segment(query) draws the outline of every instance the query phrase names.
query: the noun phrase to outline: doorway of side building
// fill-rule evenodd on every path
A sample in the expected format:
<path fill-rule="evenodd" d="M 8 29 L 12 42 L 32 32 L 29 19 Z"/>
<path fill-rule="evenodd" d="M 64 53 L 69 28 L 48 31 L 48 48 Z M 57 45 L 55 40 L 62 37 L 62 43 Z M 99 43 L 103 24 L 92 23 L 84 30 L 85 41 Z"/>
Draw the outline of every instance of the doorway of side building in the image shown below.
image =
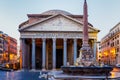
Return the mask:
<path fill-rule="evenodd" d="M 56 52 L 56 67 L 57 69 L 61 68 L 61 67 L 63 64 L 63 49 L 57 49 Z"/>

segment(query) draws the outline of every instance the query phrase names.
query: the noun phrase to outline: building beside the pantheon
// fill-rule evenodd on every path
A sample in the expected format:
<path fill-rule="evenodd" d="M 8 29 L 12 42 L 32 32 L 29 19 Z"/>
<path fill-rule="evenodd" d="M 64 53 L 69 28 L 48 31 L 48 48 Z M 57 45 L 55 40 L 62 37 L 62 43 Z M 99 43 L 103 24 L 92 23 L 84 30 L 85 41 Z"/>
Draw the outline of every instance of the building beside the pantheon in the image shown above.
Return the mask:
<path fill-rule="evenodd" d="M 24 22 L 19 25 L 20 38 L 21 42 L 21 46 L 22 68 L 29 69 L 46 69 L 48 70 L 53 69 L 57 69 L 61 67 L 62 65 L 66 66 L 69 61 L 69 65 L 73 65 L 75 63 L 76 59 L 79 55 L 79 51 L 82 45 L 83 31 L 83 15 L 75 15 L 65 11 L 59 10 L 50 10 L 39 14 L 28 14 L 28 20 Z M 96 45 L 97 37 L 99 30 L 94 27 L 93 26 L 92 24 L 88 23 L 89 41 L 90 46 L 93 50 L 93 54 L 96 54 L 97 49 Z"/>
<path fill-rule="evenodd" d="M 113 65 L 120 64 L 120 21 L 119 23 L 114 26 L 114 27 L 110 29 L 109 33 L 101 39 L 100 47 L 101 45 L 100 52 L 100 56 L 98 56 L 102 59 L 100 60 L 106 64 Z"/>
<path fill-rule="evenodd" d="M 0 32 L 0 64 L 4 64 L 8 63 L 11 64 L 15 64 L 17 61 L 17 40 L 16 39 L 1 31 Z"/>

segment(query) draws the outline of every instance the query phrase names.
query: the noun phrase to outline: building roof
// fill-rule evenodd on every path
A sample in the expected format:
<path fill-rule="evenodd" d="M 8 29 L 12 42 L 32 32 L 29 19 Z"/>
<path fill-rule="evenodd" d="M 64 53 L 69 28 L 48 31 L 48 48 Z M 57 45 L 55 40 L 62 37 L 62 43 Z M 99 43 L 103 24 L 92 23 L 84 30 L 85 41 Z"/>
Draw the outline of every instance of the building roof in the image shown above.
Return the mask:
<path fill-rule="evenodd" d="M 75 15 L 63 10 L 59 10 L 55 9 L 56 10 L 51 10 L 38 14 L 27 14 L 28 18 L 29 18 L 36 19 L 37 21 L 36 22 L 41 20 L 41 21 L 45 19 L 46 17 L 46 19 L 53 16 L 61 14 L 62 15 L 64 15 L 70 17 L 74 19 L 76 19 L 76 20 L 81 22 L 83 19 L 83 15 Z M 28 22 L 31 20 L 29 19 L 28 20 L 20 24 L 19 27 L 20 28 L 25 25 L 30 24 L 32 23 Z M 89 23 L 88 24 L 93 27 L 93 25 Z M 38 18 L 39 19 L 37 19 L 37 18 Z M 80 21 L 80 19 L 81 19 L 81 20 Z M 34 22 L 33 21 L 33 23 L 34 23 Z"/>
<path fill-rule="evenodd" d="M 72 14 L 66 11 L 60 10 L 51 10 L 41 13 L 44 15 L 52 15 L 61 14 L 68 15 L 72 15 Z"/>
<path fill-rule="evenodd" d="M 83 22 L 75 19 L 63 14 L 56 14 L 58 15 L 54 15 L 50 17 L 46 18 L 42 20 L 39 20 L 33 23 L 22 26 L 24 27 L 19 28 L 19 31 L 23 31 L 28 28 L 35 25 L 46 21 L 59 16 L 63 17 L 72 21 L 79 24 L 83 25 Z M 95 30 L 93 31 L 99 32 L 99 30 L 95 28 L 89 24 L 88 23 L 89 28 Z"/>
<path fill-rule="evenodd" d="M 117 27 L 118 27 L 119 24 L 120 26 L 120 22 L 118 23 L 112 28 L 109 30 L 111 31 Z"/>
<path fill-rule="evenodd" d="M 27 14 L 28 18 L 35 17 L 36 18 L 40 18 L 38 19 L 43 18 L 47 18 L 55 15 L 60 14 L 66 15 L 74 18 L 83 18 L 83 15 L 74 15 L 66 11 L 62 10 L 56 10 L 58 9 L 54 10 L 49 10 L 39 14 Z M 19 28 L 24 25 L 29 24 L 29 20 L 28 20 L 24 22 L 19 25 Z"/>

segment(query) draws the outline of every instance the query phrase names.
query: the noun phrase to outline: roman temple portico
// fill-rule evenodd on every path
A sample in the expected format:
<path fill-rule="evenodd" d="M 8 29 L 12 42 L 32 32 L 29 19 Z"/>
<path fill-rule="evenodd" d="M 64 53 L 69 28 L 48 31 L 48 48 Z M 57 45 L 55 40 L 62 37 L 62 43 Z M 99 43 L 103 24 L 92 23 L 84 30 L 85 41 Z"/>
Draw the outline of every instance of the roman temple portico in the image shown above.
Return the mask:
<path fill-rule="evenodd" d="M 83 33 L 82 35 L 83 21 L 83 16 L 81 15 L 74 15 L 64 11 L 60 10 L 51 10 L 40 14 L 28 14 L 28 17 L 29 19 L 21 24 L 20 23 L 19 30 L 20 34 L 21 46 L 22 68 L 27 69 L 53 69 L 60 68 L 61 65 L 67 66 L 68 61 L 70 65 L 74 64 L 76 60 L 76 59 L 79 55 L 79 51 L 82 45 L 82 41 Z M 99 31 L 99 30 L 95 28 L 89 23 L 88 25 L 89 39 L 89 43 L 91 48 L 93 48 L 93 54 L 96 54 L 97 49 L 96 47 L 97 35 Z"/>

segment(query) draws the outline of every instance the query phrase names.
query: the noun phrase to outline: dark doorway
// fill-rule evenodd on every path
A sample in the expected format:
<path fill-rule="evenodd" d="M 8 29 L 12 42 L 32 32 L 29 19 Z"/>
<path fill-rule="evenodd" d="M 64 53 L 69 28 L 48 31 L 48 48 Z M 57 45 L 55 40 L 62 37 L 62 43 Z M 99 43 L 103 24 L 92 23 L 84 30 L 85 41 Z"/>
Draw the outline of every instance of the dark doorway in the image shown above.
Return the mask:
<path fill-rule="evenodd" d="M 77 45 L 77 59 L 79 57 L 80 53 L 81 46 Z"/>
<path fill-rule="evenodd" d="M 56 68 L 61 68 L 61 67 L 63 64 L 63 49 L 57 49 L 56 52 Z"/>
<path fill-rule="evenodd" d="M 36 69 L 42 69 L 42 47 L 38 46 L 36 46 Z"/>

